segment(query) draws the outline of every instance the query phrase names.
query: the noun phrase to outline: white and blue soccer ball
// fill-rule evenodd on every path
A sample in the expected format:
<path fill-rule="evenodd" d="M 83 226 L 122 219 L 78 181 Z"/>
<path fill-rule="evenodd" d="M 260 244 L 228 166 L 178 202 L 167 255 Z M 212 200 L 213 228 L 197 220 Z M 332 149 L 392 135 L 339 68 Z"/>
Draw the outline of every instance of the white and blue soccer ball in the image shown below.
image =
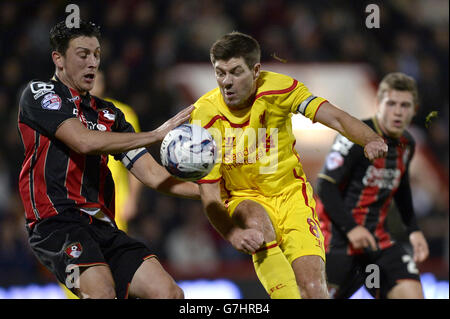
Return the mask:
<path fill-rule="evenodd" d="M 160 150 L 161 161 L 163 165 L 171 175 L 179 179 L 187 181 L 195 181 L 207 176 L 215 164 L 216 156 L 216 144 L 212 136 L 206 129 L 194 124 L 183 124 L 171 130 L 167 135 L 162 142 Z"/>

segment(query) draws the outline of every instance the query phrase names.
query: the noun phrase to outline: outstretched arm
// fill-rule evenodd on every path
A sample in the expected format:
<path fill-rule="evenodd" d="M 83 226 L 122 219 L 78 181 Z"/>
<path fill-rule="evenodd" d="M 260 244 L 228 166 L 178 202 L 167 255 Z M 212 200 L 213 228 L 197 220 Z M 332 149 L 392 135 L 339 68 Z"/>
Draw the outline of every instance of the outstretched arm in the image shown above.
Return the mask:
<path fill-rule="evenodd" d="M 195 107 L 191 106 L 181 111 L 162 125 L 153 131 L 137 133 L 113 132 L 106 132 L 91 130 L 88 129 L 81 124 L 78 118 L 72 118 L 68 119 L 61 124 L 56 131 L 55 136 L 73 150 L 79 153 L 86 154 L 116 154 L 139 148 L 148 146 L 162 140 L 169 131 L 179 125 L 188 120 L 194 108 Z"/>
<path fill-rule="evenodd" d="M 146 153 L 138 159 L 136 161 L 131 168 L 130 172 L 145 185 L 160 192 L 170 195 L 192 199 L 200 199 L 200 194 L 198 185 L 192 182 L 187 182 L 176 179 L 169 174 L 166 169 L 159 164 L 149 153 Z"/>
<path fill-rule="evenodd" d="M 365 156 L 370 160 L 386 156 L 388 148 L 383 139 L 368 126 L 366 124 L 328 102 L 324 102 L 317 112 L 315 120 L 335 130 L 355 143 L 364 147 Z"/>

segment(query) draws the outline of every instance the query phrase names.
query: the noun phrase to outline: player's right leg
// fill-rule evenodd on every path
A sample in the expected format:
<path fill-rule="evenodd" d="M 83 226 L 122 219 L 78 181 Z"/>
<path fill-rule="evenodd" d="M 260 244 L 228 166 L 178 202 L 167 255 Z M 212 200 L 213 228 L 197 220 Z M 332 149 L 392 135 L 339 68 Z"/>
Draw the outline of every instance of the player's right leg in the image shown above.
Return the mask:
<path fill-rule="evenodd" d="M 75 288 L 73 289 L 79 298 L 86 299 L 112 299 L 116 298 L 116 295 L 114 281 L 110 269 L 107 265 L 95 265 L 97 266 L 92 266 L 84 270 L 81 274 L 79 280 L 79 288 Z"/>
<path fill-rule="evenodd" d="M 272 299 L 300 299 L 300 294 L 292 267 L 278 245 L 276 233 L 269 215 L 264 207 L 256 201 L 247 199 L 240 202 L 235 209 L 231 211 L 233 220 L 240 226 L 244 228 L 250 228 L 258 230 L 263 233 L 265 241 L 265 245 L 258 250 L 252 257 L 256 273 L 260 281 Z"/>

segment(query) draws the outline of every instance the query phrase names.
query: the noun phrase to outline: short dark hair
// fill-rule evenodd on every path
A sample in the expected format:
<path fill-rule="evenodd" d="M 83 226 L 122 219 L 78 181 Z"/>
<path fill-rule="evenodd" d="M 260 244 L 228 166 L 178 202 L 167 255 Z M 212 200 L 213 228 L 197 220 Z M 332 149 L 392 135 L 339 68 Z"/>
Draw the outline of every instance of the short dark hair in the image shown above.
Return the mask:
<path fill-rule="evenodd" d="M 411 92 L 413 99 L 413 103 L 417 106 L 419 102 L 418 91 L 416 81 L 412 77 L 400 72 L 393 72 L 387 74 L 382 80 L 379 85 L 377 93 L 377 97 L 378 101 L 381 101 L 385 92 L 389 90 L 406 91 Z"/>
<path fill-rule="evenodd" d="M 254 38 L 249 35 L 245 34 L 235 31 L 227 34 L 217 40 L 212 46 L 210 50 L 210 59 L 213 64 L 218 60 L 222 60 L 226 61 L 232 58 L 236 58 L 243 57 L 247 66 L 251 69 L 255 64 L 260 62 L 261 50 L 258 42 Z"/>
<path fill-rule="evenodd" d="M 67 27 L 66 22 L 62 21 L 56 24 L 50 31 L 50 43 L 52 50 L 57 51 L 64 55 L 69 45 L 70 40 L 81 36 L 92 37 L 96 37 L 100 41 L 101 34 L 100 31 L 100 27 L 91 22 L 80 20 L 79 27 L 73 27 L 71 28 Z"/>

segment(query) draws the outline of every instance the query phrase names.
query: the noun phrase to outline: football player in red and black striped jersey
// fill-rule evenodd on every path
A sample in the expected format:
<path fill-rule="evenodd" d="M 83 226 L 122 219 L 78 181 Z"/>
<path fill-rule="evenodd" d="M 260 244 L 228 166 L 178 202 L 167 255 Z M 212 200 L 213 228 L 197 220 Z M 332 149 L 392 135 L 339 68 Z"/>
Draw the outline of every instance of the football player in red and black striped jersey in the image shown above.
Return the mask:
<path fill-rule="evenodd" d="M 365 157 L 363 148 L 353 143 L 341 134 L 337 136 L 325 161 L 324 167 L 318 176 L 317 193 L 319 197 L 317 209 L 325 239 L 327 262 L 326 267 L 330 294 L 336 298 L 348 298 L 367 280 L 366 267 L 371 264 L 377 265 L 380 272 L 379 285 L 365 286 L 373 296 L 384 298 L 423 298 L 423 294 L 419 274 L 415 263 L 424 261 L 428 255 L 427 243 L 416 222 L 412 200 L 408 169 L 415 150 L 415 143 L 413 138 L 406 130 L 416 112 L 418 104 L 418 94 L 414 79 L 402 73 L 389 73 L 380 83 L 377 96 L 377 112 L 373 118 L 363 121 L 381 135 L 388 145 L 387 157 L 370 161 Z M 387 214 L 393 199 L 406 227 L 413 250 L 413 256 L 409 255 L 403 247 L 393 241 L 385 225 Z"/>
<path fill-rule="evenodd" d="M 153 131 L 137 133 L 125 119 L 123 113 L 112 103 L 88 94 L 94 85 L 94 81 L 100 62 L 99 28 L 93 24 L 81 21 L 79 27 L 68 28 L 63 20 L 53 27 L 50 33 L 55 74 L 50 81 L 33 80 L 24 88 L 19 105 L 18 126 L 25 151 L 25 157 L 19 179 L 20 194 L 24 205 L 31 246 L 38 259 L 55 274 L 58 279 L 81 298 L 125 298 L 129 296 L 144 298 L 183 298 L 183 292 L 144 244 L 131 238 L 117 228 L 115 221 L 114 194 L 114 182 L 107 166 L 108 154 L 113 154 L 116 160 L 120 160 L 143 184 L 162 192 L 188 198 L 200 199 L 197 184 L 179 181 L 170 176 L 164 168 L 158 164 L 146 150 L 146 146 L 161 141 L 170 130 L 188 119 L 194 107 L 185 109 Z"/>

